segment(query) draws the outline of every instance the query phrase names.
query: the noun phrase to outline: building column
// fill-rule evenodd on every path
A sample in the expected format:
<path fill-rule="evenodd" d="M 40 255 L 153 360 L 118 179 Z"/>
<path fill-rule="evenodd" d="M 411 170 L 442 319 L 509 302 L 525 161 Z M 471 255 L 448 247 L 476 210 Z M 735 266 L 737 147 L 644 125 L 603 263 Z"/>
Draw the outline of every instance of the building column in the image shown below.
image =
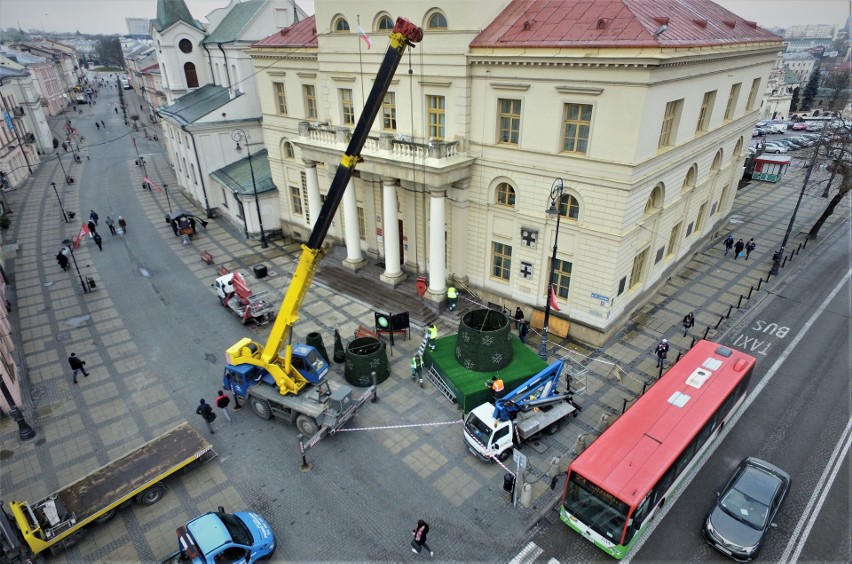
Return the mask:
<path fill-rule="evenodd" d="M 399 246 L 398 207 L 396 191 L 396 178 L 382 177 L 383 189 L 383 234 L 385 261 L 385 272 L 379 276 L 382 281 L 395 287 L 404 280 L 404 275 L 401 270 L 401 260 Z"/>
<path fill-rule="evenodd" d="M 354 183 L 354 179 L 350 178 L 342 198 L 344 227 L 345 231 L 345 240 L 347 252 L 347 258 L 342 262 L 343 266 L 354 271 L 360 270 L 366 263 L 362 256 L 360 244 L 360 234 L 358 221 L 356 189 Z"/>
<path fill-rule="evenodd" d="M 321 209 L 321 200 L 319 188 L 317 168 L 316 170 L 317 163 L 313 161 L 305 161 L 306 169 L 307 200 L 307 207 L 310 220 L 310 227 L 313 229 Z"/>
<path fill-rule="evenodd" d="M 429 242 L 428 258 L 429 272 L 429 285 L 425 297 L 431 301 L 440 302 L 444 300 L 447 288 L 446 283 L 445 214 L 445 201 L 446 187 L 430 188 Z"/>
<path fill-rule="evenodd" d="M 455 182 L 453 186 L 452 213 L 451 226 L 448 239 L 452 249 L 449 277 L 453 280 L 453 285 L 468 285 L 468 246 L 466 242 L 470 240 L 468 233 L 470 224 L 468 215 L 470 207 L 469 196 L 470 179 L 466 178 Z M 455 241 L 460 244 L 451 245 Z"/>

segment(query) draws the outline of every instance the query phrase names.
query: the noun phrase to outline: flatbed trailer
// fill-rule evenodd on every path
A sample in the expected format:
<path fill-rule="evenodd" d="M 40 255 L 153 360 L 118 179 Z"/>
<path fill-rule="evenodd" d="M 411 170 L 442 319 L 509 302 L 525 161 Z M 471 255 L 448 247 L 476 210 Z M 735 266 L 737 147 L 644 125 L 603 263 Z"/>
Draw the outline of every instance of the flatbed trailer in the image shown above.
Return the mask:
<path fill-rule="evenodd" d="M 105 522 L 112 518 L 119 506 L 134 500 L 143 505 L 151 505 L 161 499 L 165 492 L 164 479 L 184 469 L 208 461 L 216 456 L 209 442 L 187 422 L 180 425 L 52 494 L 34 503 L 13 501 L 9 503 L 14 524 L 34 555 L 49 549 L 57 552 L 77 542 L 82 535 L 86 526 L 93 522 Z"/>

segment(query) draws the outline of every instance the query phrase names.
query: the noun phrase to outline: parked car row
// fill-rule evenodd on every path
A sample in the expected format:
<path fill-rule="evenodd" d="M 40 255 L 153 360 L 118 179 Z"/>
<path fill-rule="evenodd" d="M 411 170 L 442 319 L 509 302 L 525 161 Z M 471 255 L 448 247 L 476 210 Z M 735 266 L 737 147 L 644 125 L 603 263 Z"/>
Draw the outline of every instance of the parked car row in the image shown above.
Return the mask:
<path fill-rule="evenodd" d="M 809 146 L 816 142 L 820 136 L 816 134 L 803 134 L 798 136 L 780 138 L 768 141 L 764 145 L 764 152 L 772 154 L 783 154 L 788 152 L 798 150 Z"/>

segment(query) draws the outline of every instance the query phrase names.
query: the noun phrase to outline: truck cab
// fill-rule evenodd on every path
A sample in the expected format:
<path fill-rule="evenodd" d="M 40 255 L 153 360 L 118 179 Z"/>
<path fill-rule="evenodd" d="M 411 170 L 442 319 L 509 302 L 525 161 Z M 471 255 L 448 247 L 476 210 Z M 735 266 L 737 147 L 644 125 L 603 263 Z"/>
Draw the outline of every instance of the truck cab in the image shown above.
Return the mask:
<path fill-rule="evenodd" d="M 271 386 L 278 386 L 270 373 L 261 367 L 250 364 L 242 364 L 236 365 L 226 364 L 223 384 L 239 397 L 246 398 L 249 388 L 261 383 Z M 292 349 L 292 366 L 304 379 L 313 384 L 323 384 L 329 372 L 329 365 L 315 347 L 304 344 L 293 344 Z"/>
<path fill-rule="evenodd" d="M 195 518 L 184 526 L 177 529 L 179 549 L 171 558 L 171 562 L 190 562 L 194 564 L 243 563 L 267 559 L 273 554 L 276 548 L 275 538 L 269 523 L 257 513 L 248 512 L 227 513 L 220 507 L 218 512 L 211 512 Z"/>
<path fill-rule="evenodd" d="M 484 461 L 491 461 L 491 454 L 505 461 L 511 453 L 513 444 L 512 433 L 513 425 L 511 421 L 501 421 L 493 418 L 494 406 L 488 402 L 479 406 L 470 412 L 464 422 L 464 439 L 468 450 L 478 458 Z"/>

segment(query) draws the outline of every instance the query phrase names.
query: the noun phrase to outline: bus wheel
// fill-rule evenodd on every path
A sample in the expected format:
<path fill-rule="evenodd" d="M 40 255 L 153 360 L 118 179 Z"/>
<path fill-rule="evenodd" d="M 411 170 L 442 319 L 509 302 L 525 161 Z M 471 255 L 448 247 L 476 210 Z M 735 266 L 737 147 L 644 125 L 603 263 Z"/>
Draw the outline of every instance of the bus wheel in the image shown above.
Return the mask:
<path fill-rule="evenodd" d="M 253 411 L 256 415 L 262 419 L 267 420 L 272 418 L 272 411 L 269 403 L 265 400 L 257 398 L 251 398 L 249 401 Z"/>
<path fill-rule="evenodd" d="M 165 493 L 165 486 L 160 484 L 156 484 L 136 496 L 136 501 L 144 506 L 149 506 L 154 504 L 161 500 Z"/>
<path fill-rule="evenodd" d="M 300 433 L 307 439 L 311 438 L 319 431 L 319 427 L 315 419 L 306 415 L 299 415 L 296 420 L 295 424 Z"/>
<path fill-rule="evenodd" d="M 93 521 L 100 524 L 108 522 L 114 518 L 117 513 L 117 508 L 113 508 L 100 516 Z"/>

